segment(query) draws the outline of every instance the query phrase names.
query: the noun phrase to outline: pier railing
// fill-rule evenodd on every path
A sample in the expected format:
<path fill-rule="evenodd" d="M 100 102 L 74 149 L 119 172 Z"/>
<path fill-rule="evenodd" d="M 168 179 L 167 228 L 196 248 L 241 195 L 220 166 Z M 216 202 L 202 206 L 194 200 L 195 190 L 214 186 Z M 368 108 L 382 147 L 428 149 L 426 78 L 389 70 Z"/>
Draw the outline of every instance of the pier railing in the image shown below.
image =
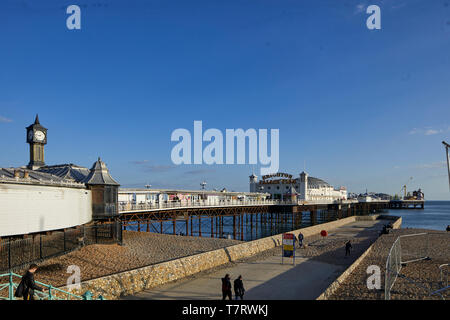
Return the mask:
<path fill-rule="evenodd" d="M 308 201 L 300 200 L 267 200 L 264 199 L 260 200 L 210 200 L 188 201 L 184 200 L 178 201 L 168 201 L 158 202 L 140 203 L 136 204 L 132 203 L 119 203 L 119 212 L 138 211 L 146 211 L 164 209 L 188 208 L 199 207 L 217 207 L 240 206 L 272 205 L 301 205 L 322 204 L 345 203 L 351 203 L 351 201 L 342 201 L 338 202 L 334 200 L 306 200 Z"/>
<path fill-rule="evenodd" d="M 95 299 L 90 291 L 86 291 L 82 296 L 75 295 L 70 292 L 54 287 L 51 285 L 35 281 L 37 285 L 42 287 L 46 290 L 42 291 L 34 290 L 35 296 L 38 300 L 105 300 L 101 295 L 96 298 Z M 14 294 L 21 280 L 22 276 L 11 272 L 3 274 L 0 274 L 0 300 L 15 300 L 17 299 Z"/>
<path fill-rule="evenodd" d="M 167 201 L 151 203 L 141 203 L 137 204 L 127 203 L 123 203 L 119 204 L 119 212 L 128 211 L 143 210 L 166 209 L 180 208 L 201 207 L 229 206 L 239 206 L 262 205 L 278 205 L 282 204 L 287 205 L 291 205 L 296 204 L 292 201 L 264 200 L 202 200 L 198 201 Z"/>

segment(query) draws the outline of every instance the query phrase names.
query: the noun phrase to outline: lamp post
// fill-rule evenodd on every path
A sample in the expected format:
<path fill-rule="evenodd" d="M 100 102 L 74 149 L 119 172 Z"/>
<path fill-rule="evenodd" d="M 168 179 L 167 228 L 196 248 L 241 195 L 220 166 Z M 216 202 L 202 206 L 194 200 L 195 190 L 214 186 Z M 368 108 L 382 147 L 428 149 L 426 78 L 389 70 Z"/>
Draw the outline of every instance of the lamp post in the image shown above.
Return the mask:
<path fill-rule="evenodd" d="M 449 185 L 449 189 L 450 187 L 450 158 L 449 151 L 450 145 L 444 141 L 442 141 L 443 145 L 445 146 L 446 152 L 447 167 L 448 171 Z"/>
<path fill-rule="evenodd" d="M 260 185 L 258 188 L 261 194 L 263 192 L 264 188 L 264 186 Z M 263 196 L 263 201 L 265 201 L 265 199 Z"/>
<path fill-rule="evenodd" d="M 146 189 L 150 189 L 151 186 L 148 182 L 145 186 Z M 148 205 L 148 200 L 151 199 L 150 197 L 147 193 L 146 198 L 146 202 Z M 150 201 L 150 206 L 151 204 L 151 200 Z"/>
<path fill-rule="evenodd" d="M 205 187 L 207 183 L 204 181 L 203 180 L 200 184 L 201 188 L 202 187 L 203 192 L 203 196 L 202 197 L 204 202 L 205 200 L 205 192 L 204 194 Z"/>

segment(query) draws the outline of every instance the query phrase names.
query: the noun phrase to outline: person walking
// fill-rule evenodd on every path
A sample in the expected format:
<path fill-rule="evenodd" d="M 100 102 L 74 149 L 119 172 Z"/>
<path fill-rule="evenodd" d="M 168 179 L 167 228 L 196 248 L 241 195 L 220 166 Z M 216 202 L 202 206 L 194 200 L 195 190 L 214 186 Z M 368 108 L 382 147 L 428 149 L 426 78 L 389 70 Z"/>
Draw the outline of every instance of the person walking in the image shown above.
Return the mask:
<path fill-rule="evenodd" d="M 227 296 L 229 299 L 230 300 L 232 300 L 232 292 L 231 290 L 232 288 L 229 274 L 226 274 L 224 278 L 220 279 L 222 280 L 222 300 L 226 300 Z"/>
<path fill-rule="evenodd" d="M 242 301 L 245 291 L 243 284 L 242 277 L 240 274 L 239 276 L 234 282 L 235 300 L 238 300 L 239 297 Z"/>
<path fill-rule="evenodd" d="M 450 231 L 450 225 L 448 225 L 446 229 L 447 233 L 448 232 Z"/>
<path fill-rule="evenodd" d="M 299 248 L 302 248 L 303 244 L 303 241 L 304 237 L 302 233 L 299 233 L 298 238 Z"/>
<path fill-rule="evenodd" d="M 345 256 L 350 255 L 350 251 L 352 248 L 351 242 L 349 239 L 345 246 L 345 250 L 346 250 Z"/>
<path fill-rule="evenodd" d="M 23 277 L 15 293 L 16 298 L 17 297 L 23 297 L 23 300 L 34 300 L 34 290 L 43 291 L 45 289 L 40 287 L 35 284 L 34 275 L 34 273 L 37 271 L 38 267 L 36 264 L 31 264 L 29 268 Z"/>

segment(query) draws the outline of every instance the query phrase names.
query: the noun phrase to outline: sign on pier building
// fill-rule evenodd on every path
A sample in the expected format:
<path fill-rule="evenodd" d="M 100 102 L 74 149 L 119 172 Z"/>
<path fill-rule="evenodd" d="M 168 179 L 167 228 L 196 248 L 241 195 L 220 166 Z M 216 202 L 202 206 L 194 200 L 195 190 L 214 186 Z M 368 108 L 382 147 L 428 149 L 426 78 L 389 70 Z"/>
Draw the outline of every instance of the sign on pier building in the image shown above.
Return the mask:
<path fill-rule="evenodd" d="M 34 123 L 26 128 L 27 142 L 30 146 L 30 157 L 28 165 L 14 168 L 0 168 L 0 231 L 0 237 L 7 237 L 58 230 L 82 225 L 93 221 L 114 219 L 119 216 L 118 205 L 118 193 L 119 183 L 112 178 L 106 165 L 100 158 L 94 163 L 90 169 L 70 163 L 57 165 L 45 165 L 44 148 L 47 143 L 47 129 L 40 124 L 38 116 L 36 116 Z"/>
<path fill-rule="evenodd" d="M 347 200 L 347 191 L 345 187 L 335 188 L 325 181 L 319 178 L 311 177 L 307 173 L 303 171 L 298 178 L 294 178 L 291 174 L 283 173 L 279 173 L 262 176 L 262 179 L 258 181 L 258 177 L 253 174 L 249 176 L 250 180 L 250 192 L 265 192 L 270 194 L 272 199 L 283 200 L 290 200 L 319 201 L 324 200 L 326 201 Z"/>

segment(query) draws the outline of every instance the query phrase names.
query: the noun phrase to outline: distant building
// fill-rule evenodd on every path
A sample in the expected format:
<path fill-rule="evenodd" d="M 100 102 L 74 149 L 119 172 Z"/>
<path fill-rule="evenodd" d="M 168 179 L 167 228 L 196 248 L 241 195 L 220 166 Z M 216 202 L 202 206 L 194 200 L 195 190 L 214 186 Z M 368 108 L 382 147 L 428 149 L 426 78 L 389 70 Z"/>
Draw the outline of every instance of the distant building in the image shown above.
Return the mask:
<path fill-rule="evenodd" d="M 302 172 L 297 179 L 291 175 L 286 173 L 279 173 L 263 176 L 261 180 L 258 181 L 258 177 L 253 174 L 250 177 L 250 192 L 262 192 L 269 193 L 272 199 L 287 200 L 293 200 L 318 201 L 323 200 L 328 201 L 347 200 L 347 189 L 344 187 L 335 188 L 323 180 L 315 177 L 310 177 L 306 172 Z"/>
<path fill-rule="evenodd" d="M 74 227 L 88 223 L 94 220 L 107 220 L 116 218 L 119 214 L 118 209 L 118 189 L 119 185 L 111 176 L 104 162 L 98 159 L 90 169 L 72 164 L 66 164 L 46 166 L 44 156 L 44 147 L 47 143 L 47 129 L 40 124 L 38 116 L 36 116 L 35 122 L 26 128 L 27 132 L 27 142 L 30 146 L 30 157 L 28 165 L 16 168 L 0 168 L 0 237 L 5 237 L 50 231 Z"/>

